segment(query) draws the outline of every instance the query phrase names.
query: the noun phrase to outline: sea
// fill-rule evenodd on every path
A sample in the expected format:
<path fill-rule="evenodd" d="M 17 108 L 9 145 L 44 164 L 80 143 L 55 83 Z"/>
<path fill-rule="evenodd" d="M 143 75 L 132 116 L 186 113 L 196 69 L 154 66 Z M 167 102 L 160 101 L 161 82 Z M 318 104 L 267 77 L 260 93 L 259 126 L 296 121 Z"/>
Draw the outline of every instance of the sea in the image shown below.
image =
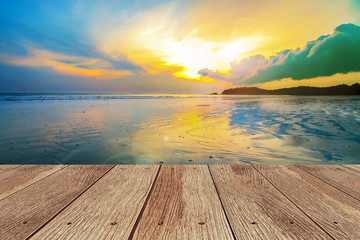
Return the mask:
<path fill-rule="evenodd" d="M 0 94 L 0 164 L 360 164 L 360 96 L 306 96 L 204 95 L 171 94 Z"/>

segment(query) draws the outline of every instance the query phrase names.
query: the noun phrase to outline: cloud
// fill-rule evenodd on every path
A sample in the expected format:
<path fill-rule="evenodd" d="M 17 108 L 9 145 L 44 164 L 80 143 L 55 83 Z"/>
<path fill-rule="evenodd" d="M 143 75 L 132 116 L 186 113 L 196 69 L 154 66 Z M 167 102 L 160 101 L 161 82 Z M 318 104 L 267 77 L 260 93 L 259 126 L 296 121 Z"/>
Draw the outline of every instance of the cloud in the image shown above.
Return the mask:
<path fill-rule="evenodd" d="M 332 27 L 344 22 L 353 21 L 356 17 L 351 10 L 350 0 L 333 1 L 325 0 L 319 0 L 315 2 L 310 0 L 294 0 L 286 3 L 282 0 L 265 0 L 249 1 L 227 0 L 222 1 L 201 0 L 186 4 L 182 1 L 174 1 L 143 9 L 128 16 L 120 14 L 101 16 L 90 28 L 98 50 L 104 55 L 114 60 L 126 60 L 142 68 L 150 74 L 161 74 L 166 72 L 175 76 L 193 80 L 199 78 L 198 71 L 205 68 L 212 69 L 219 69 L 223 72 L 229 70 L 231 61 L 258 53 L 268 56 L 284 48 L 291 48 L 330 31 Z"/>
<path fill-rule="evenodd" d="M 339 73 L 360 72 L 360 27 L 353 24 L 342 24 L 336 28 L 332 34 L 324 35 L 313 41 L 308 42 L 303 49 L 298 48 L 294 50 L 288 49 L 282 51 L 273 56 L 266 58 L 261 55 L 256 55 L 231 64 L 232 68 L 227 75 L 205 69 L 198 72 L 204 76 L 208 76 L 219 81 L 229 81 L 227 82 L 250 84 L 261 83 L 288 78 L 296 80 L 315 78 L 321 76 L 330 76 Z"/>
<path fill-rule="evenodd" d="M 47 50 L 43 50 L 34 48 L 28 48 L 29 55 L 24 57 L 14 57 L 1 56 L 0 61 L 6 64 L 18 66 L 37 67 L 46 67 L 58 73 L 68 75 L 84 77 L 91 77 L 96 80 L 100 80 L 119 79 L 127 77 L 134 74 L 128 70 L 122 70 L 112 69 L 112 64 L 106 60 L 95 58 L 90 58 L 78 56 L 73 56 L 62 54 L 55 53 Z"/>
<path fill-rule="evenodd" d="M 199 36 L 198 26 L 193 26 L 193 28 L 185 31 L 182 26 L 183 18 L 177 12 L 180 5 L 177 1 L 153 7 L 150 11 L 147 9 L 120 23 L 111 23 L 111 22 L 101 24 L 113 26 L 108 29 L 97 28 L 95 32 L 95 37 L 100 52 L 104 55 L 116 60 L 121 60 L 125 59 L 130 62 L 139 66 L 147 72 L 151 74 L 158 74 L 167 73 L 176 77 L 189 79 L 193 80 L 199 77 L 197 73 L 199 69 L 210 66 L 211 67 L 230 68 L 229 61 L 238 57 L 239 54 L 246 52 L 255 48 L 260 40 L 254 37 L 246 37 L 231 39 L 227 39 L 226 43 L 203 39 Z"/>

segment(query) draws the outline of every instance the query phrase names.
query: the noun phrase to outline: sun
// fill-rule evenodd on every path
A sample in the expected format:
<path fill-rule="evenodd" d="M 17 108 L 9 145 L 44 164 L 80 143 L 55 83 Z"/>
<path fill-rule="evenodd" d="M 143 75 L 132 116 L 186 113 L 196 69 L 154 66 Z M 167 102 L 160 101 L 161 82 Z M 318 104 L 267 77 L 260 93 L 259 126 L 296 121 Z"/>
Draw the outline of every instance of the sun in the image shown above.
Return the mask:
<path fill-rule="evenodd" d="M 244 38 L 233 40 L 226 42 L 219 42 L 209 41 L 190 35 L 180 41 L 176 41 L 173 39 L 168 39 L 163 42 L 162 47 L 162 60 L 169 65 L 176 65 L 181 66 L 183 70 L 173 73 L 174 76 L 191 79 L 195 79 L 199 77 L 198 71 L 205 68 L 215 70 L 226 71 L 230 69 L 230 63 L 233 61 L 242 57 L 247 53 L 256 48 L 260 40 L 259 38 Z"/>

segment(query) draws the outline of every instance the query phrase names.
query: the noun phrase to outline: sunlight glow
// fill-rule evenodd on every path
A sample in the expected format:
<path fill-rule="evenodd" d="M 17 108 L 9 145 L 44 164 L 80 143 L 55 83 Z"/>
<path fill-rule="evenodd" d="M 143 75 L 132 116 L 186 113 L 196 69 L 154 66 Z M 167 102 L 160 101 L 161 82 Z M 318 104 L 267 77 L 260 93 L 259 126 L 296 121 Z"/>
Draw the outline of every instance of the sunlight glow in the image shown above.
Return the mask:
<path fill-rule="evenodd" d="M 222 43 L 202 40 L 203 39 L 190 35 L 185 38 L 181 41 L 168 40 L 164 42 L 162 51 L 164 55 L 163 60 L 170 65 L 175 64 L 183 67 L 183 70 L 173 73 L 174 76 L 187 78 L 191 79 L 199 77 L 198 72 L 201 69 L 206 68 L 216 70 L 221 70 L 225 71 L 230 69 L 230 63 L 239 58 L 244 54 L 256 48 L 260 39 L 252 38 L 245 38 Z"/>

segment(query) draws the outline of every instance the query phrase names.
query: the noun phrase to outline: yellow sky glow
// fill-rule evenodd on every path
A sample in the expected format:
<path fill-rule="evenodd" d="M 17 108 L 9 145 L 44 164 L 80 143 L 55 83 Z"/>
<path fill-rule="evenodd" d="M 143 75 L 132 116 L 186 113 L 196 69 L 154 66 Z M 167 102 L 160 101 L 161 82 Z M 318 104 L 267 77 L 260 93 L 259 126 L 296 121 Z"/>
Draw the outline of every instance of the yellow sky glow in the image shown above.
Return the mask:
<path fill-rule="evenodd" d="M 205 68 L 222 72 L 228 72 L 231 62 L 256 54 L 262 54 L 267 57 L 287 48 L 303 47 L 307 41 L 317 39 L 320 35 L 331 33 L 335 27 L 345 22 L 352 22 L 356 17 L 352 11 L 350 0 L 336 1 L 321 0 L 317 1 L 303 0 L 283 1 L 279 0 L 269 1 L 264 0 L 254 1 L 241 1 L 229 0 L 219 1 L 201 0 L 193 4 L 186 13 L 177 14 L 176 10 L 182 3 L 174 2 L 158 6 L 152 9 L 148 9 L 133 16 L 122 23 L 106 30 L 102 30 L 100 26 L 110 24 L 105 22 L 93 30 L 97 45 L 100 51 L 116 60 L 128 60 L 144 69 L 143 75 L 150 74 L 166 74 L 181 78 L 208 82 L 212 79 L 199 76 L 198 71 Z"/>
<path fill-rule="evenodd" d="M 163 60 L 170 65 L 173 64 L 179 65 L 185 67 L 181 71 L 177 71 L 172 75 L 179 77 L 194 79 L 199 77 L 198 71 L 204 68 L 226 70 L 230 70 L 230 63 L 235 59 L 242 57 L 244 53 L 246 53 L 255 48 L 260 40 L 253 38 L 246 39 L 246 38 L 230 41 L 232 42 L 222 43 L 207 41 L 204 40 L 195 36 L 189 36 L 181 41 L 165 41 L 163 47 Z"/>

